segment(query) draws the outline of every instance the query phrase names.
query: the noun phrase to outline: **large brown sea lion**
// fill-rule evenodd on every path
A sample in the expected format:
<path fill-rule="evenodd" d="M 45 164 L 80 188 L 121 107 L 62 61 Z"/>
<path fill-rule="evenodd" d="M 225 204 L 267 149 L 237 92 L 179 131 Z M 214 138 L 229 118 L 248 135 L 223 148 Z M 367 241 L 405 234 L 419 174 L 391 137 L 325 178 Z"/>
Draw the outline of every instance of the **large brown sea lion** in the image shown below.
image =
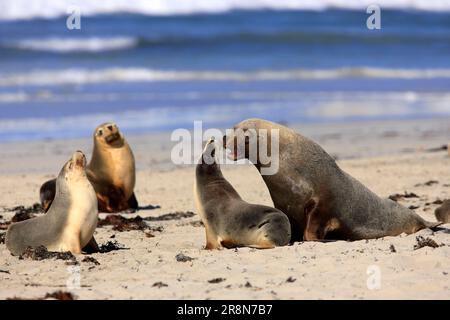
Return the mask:
<path fill-rule="evenodd" d="M 258 149 L 260 140 L 271 141 L 272 130 L 276 130 L 279 135 L 279 155 L 268 164 L 262 163 L 259 158 L 259 152 L 254 164 L 259 171 L 268 166 L 275 166 L 279 170 L 273 175 L 261 175 L 267 186 L 275 206 L 289 217 L 292 228 L 292 240 L 348 239 L 353 240 L 375 238 L 398 235 L 404 232 L 409 234 L 428 227 L 433 227 L 439 224 L 426 221 L 412 211 L 389 199 L 382 199 L 354 178 L 339 168 L 334 159 L 316 143 L 287 127 L 271 122 L 259 119 L 248 119 L 236 125 L 233 132 L 224 137 L 224 146 L 229 148 L 231 153 L 230 157 L 234 160 L 249 158 L 249 144 L 252 139 L 257 140 Z M 238 147 L 238 141 L 244 141 L 244 147 Z M 268 137 L 264 136 L 267 131 Z"/>

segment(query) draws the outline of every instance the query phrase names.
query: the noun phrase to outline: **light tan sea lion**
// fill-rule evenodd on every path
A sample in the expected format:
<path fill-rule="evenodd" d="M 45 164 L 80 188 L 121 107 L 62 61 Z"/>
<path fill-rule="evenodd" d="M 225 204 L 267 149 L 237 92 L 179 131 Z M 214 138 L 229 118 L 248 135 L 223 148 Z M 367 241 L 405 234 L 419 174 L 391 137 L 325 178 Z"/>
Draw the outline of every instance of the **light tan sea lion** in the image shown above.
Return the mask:
<path fill-rule="evenodd" d="M 292 241 L 305 240 L 337 239 L 352 240 L 376 238 L 399 235 L 403 232 L 409 234 L 428 227 L 434 227 L 439 224 L 426 221 L 412 211 L 391 200 L 380 198 L 358 181 L 340 169 L 333 158 L 317 144 L 291 129 L 275 123 L 259 119 L 250 119 L 241 122 L 234 127 L 235 134 L 224 136 L 224 146 L 230 145 L 234 142 L 235 147 L 231 150 L 231 159 L 236 160 L 249 157 L 249 152 L 248 142 L 252 134 L 257 135 L 257 140 L 262 139 L 261 135 L 266 128 L 270 140 L 271 129 L 278 129 L 279 135 L 279 156 L 276 160 L 279 167 L 274 175 L 261 175 L 268 188 L 275 207 L 283 212 L 289 217 L 292 228 Z M 245 147 L 237 148 L 235 142 L 240 140 L 245 141 Z M 263 166 L 258 158 L 254 164 L 260 172 Z M 238 137 L 239 133 L 245 137 Z"/>
<path fill-rule="evenodd" d="M 211 139 L 206 145 L 201 158 L 196 167 L 196 179 L 194 193 L 197 209 L 206 229 L 206 249 L 226 248 L 244 246 L 259 248 L 271 248 L 288 244 L 290 237 L 290 227 L 288 217 L 279 210 L 267 206 L 252 204 L 245 202 L 231 185 L 223 176 L 219 165 L 216 160 L 214 139 Z"/>
<path fill-rule="evenodd" d="M 138 203 L 133 191 L 135 186 L 136 177 L 135 168 L 135 160 L 131 148 L 115 123 L 104 123 L 96 128 L 94 135 L 94 147 L 92 157 L 87 169 L 87 175 L 95 190 L 98 198 L 99 211 L 104 212 L 113 213 L 123 211 L 129 209 L 138 209 Z M 41 204 L 46 212 L 54 197 L 55 191 L 55 179 L 45 182 L 40 189 L 40 194 Z"/>
<path fill-rule="evenodd" d="M 58 251 L 62 252 L 69 251 L 75 254 L 81 253 L 83 247 L 87 245 L 93 238 L 98 219 L 97 198 L 94 190 L 86 175 L 86 159 L 84 155 L 81 151 L 77 151 L 73 155 L 71 159 L 64 165 L 56 181 L 56 196 L 49 209 L 47 214 L 27 220 L 11 224 L 8 229 L 5 242 L 7 247 L 13 255 L 20 255 L 29 246 L 34 248 L 43 245 L 50 251 Z"/>

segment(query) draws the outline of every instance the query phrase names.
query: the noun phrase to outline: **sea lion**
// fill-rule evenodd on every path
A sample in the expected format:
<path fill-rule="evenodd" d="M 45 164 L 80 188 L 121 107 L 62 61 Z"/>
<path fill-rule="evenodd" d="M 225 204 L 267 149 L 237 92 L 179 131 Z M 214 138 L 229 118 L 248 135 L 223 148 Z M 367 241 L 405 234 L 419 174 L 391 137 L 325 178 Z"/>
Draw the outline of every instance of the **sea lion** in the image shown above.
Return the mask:
<path fill-rule="evenodd" d="M 443 223 L 449 223 L 450 221 L 450 200 L 445 200 L 440 207 L 435 210 L 435 216 L 437 220 Z"/>
<path fill-rule="evenodd" d="M 129 209 L 138 209 L 138 203 L 133 191 L 135 186 L 136 177 L 135 170 L 135 160 L 131 148 L 115 123 L 104 123 L 96 128 L 94 134 L 94 146 L 91 160 L 87 168 L 87 175 L 95 190 L 97 195 L 99 208 L 100 212 L 116 213 Z M 55 179 L 45 182 L 40 189 L 40 194 L 41 204 L 46 212 L 54 198 L 55 190 Z"/>
<path fill-rule="evenodd" d="M 223 146 L 231 148 L 229 157 L 233 160 L 249 158 L 249 143 L 250 139 L 256 139 L 258 147 L 261 139 L 271 140 L 272 129 L 276 129 L 279 136 L 279 156 L 272 161 L 277 161 L 278 171 L 272 175 L 261 175 L 267 186 L 275 206 L 289 217 L 292 228 L 292 241 L 332 239 L 354 240 L 376 238 L 399 235 L 403 232 L 409 234 L 424 228 L 437 226 L 438 224 L 426 221 L 412 211 L 389 199 L 382 199 L 344 171 L 339 168 L 334 159 L 317 144 L 311 140 L 284 126 L 271 122 L 259 119 L 249 119 L 243 121 L 235 126 L 231 133 L 223 137 Z M 273 163 L 263 164 L 259 161 L 259 154 L 254 164 L 259 171 Z M 237 147 L 237 141 L 245 141 L 245 147 Z M 268 137 L 260 136 L 267 133 Z"/>
<path fill-rule="evenodd" d="M 45 246 L 49 251 L 58 251 L 62 252 L 69 251 L 75 254 L 81 253 L 83 247 L 87 245 L 93 238 L 98 219 L 98 209 L 97 198 L 94 190 L 86 175 L 86 160 L 85 156 L 81 151 L 77 151 L 63 167 L 56 181 L 56 196 L 49 209 L 47 214 L 27 220 L 11 224 L 7 230 L 5 243 L 7 247 L 13 255 L 20 255 L 28 247 L 37 247 L 41 245 Z"/>
<path fill-rule="evenodd" d="M 279 210 L 266 206 L 247 203 L 241 198 L 237 192 L 223 176 L 215 154 L 216 147 L 214 139 L 210 139 L 206 145 L 196 168 L 196 178 L 194 188 L 194 195 L 198 212 L 205 226 L 206 234 L 206 249 L 227 248 L 245 246 L 257 248 L 271 248 L 288 244 L 290 237 L 290 227 L 288 217 Z"/>

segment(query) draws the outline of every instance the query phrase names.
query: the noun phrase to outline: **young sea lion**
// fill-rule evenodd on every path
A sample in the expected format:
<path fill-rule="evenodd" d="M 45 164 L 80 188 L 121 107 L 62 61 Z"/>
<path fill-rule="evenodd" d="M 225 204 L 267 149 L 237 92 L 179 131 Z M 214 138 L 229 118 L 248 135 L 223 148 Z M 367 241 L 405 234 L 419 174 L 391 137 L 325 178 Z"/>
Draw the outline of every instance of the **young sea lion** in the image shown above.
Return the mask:
<path fill-rule="evenodd" d="M 133 192 L 135 185 L 136 178 L 135 167 L 135 159 L 130 147 L 115 123 L 104 123 L 96 128 L 94 135 L 94 147 L 92 157 L 87 169 L 87 175 L 95 190 L 98 198 L 99 211 L 104 212 L 113 213 L 123 211 L 129 209 L 138 209 L 138 202 Z M 45 182 L 40 189 L 40 194 L 41 204 L 46 212 L 54 198 L 55 190 L 55 179 Z"/>
<path fill-rule="evenodd" d="M 5 242 L 8 249 L 15 255 L 20 255 L 28 247 L 37 247 L 41 245 L 45 246 L 49 251 L 58 251 L 62 252 L 69 251 L 75 254 L 81 253 L 82 248 L 88 244 L 93 238 L 98 219 L 97 198 L 94 190 L 86 175 L 86 159 L 84 155 L 81 151 L 77 151 L 73 155 L 71 159 L 64 165 L 55 183 L 56 191 L 56 195 L 46 215 L 11 224 L 8 229 Z"/>
<path fill-rule="evenodd" d="M 339 168 L 334 159 L 317 144 L 287 127 L 271 122 L 259 119 L 248 119 L 234 126 L 234 133 L 224 137 L 224 147 L 235 145 L 230 156 L 233 160 L 249 158 L 249 141 L 255 138 L 259 145 L 259 140 L 271 141 L 270 136 L 274 128 L 279 135 L 279 156 L 274 159 L 279 170 L 274 175 L 262 175 L 276 208 L 286 213 L 290 220 L 292 228 L 292 240 L 346 239 L 353 240 L 375 238 L 398 235 L 404 232 L 408 234 L 413 233 L 421 229 L 438 225 L 438 223 L 427 222 L 412 211 L 391 200 L 380 198 L 358 181 Z M 275 163 L 262 164 L 258 157 L 254 164 L 260 172 L 265 167 Z M 237 141 L 245 141 L 245 147 L 237 147 Z M 267 131 L 268 137 L 262 137 Z"/>
<path fill-rule="evenodd" d="M 211 139 L 206 145 L 201 158 L 196 167 L 196 179 L 194 193 L 197 208 L 206 230 L 206 249 L 212 249 L 226 247 L 248 246 L 258 248 L 271 248 L 286 245 L 290 239 L 290 227 L 288 217 L 279 210 L 267 206 L 252 204 L 245 202 L 231 185 L 223 176 L 219 165 L 216 160 L 214 139 Z"/>

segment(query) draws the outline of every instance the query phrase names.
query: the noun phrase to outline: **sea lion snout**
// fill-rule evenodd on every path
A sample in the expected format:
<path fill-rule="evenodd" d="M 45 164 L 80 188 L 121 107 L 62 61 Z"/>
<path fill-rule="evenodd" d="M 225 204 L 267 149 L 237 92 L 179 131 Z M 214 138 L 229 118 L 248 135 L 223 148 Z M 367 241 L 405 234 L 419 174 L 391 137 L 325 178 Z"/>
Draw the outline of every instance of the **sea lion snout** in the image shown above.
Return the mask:
<path fill-rule="evenodd" d="M 200 163 L 204 164 L 211 165 L 216 163 L 215 154 L 216 156 L 216 145 L 215 138 L 211 137 L 207 142 L 202 153 L 202 156 L 200 160 Z"/>
<path fill-rule="evenodd" d="M 236 161 L 242 159 L 248 159 L 250 156 L 250 143 L 257 143 L 257 134 L 256 130 L 252 129 L 240 128 L 234 128 L 226 135 L 224 135 L 222 143 L 223 148 L 227 151 L 227 155 L 230 160 Z"/>
<path fill-rule="evenodd" d="M 84 169 L 86 166 L 86 157 L 83 152 L 78 150 L 78 151 L 75 152 L 72 157 L 72 162 L 75 166 L 75 167 Z"/>

